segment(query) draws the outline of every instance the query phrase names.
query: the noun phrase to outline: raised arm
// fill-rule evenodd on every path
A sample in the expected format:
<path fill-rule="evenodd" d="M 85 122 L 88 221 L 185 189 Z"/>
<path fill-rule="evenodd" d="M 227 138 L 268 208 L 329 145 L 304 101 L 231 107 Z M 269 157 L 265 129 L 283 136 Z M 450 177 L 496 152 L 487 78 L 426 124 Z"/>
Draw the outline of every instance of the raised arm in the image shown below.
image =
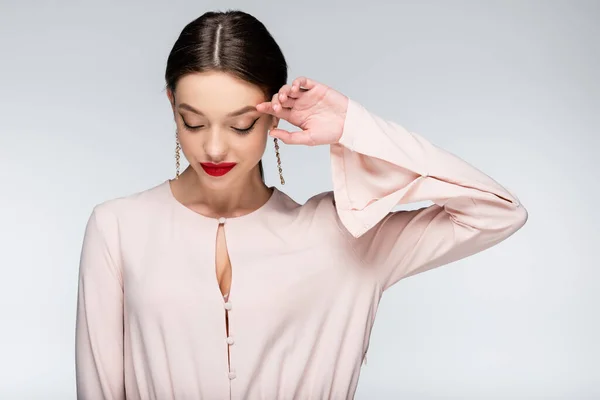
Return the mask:
<path fill-rule="evenodd" d="M 364 262 L 374 267 L 384 290 L 403 278 L 455 261 L 488 248 L 504 240 L 524 225 L 527 219 L 527 211 L 520 203 L 517 197 L 488 176 L 458 157 L 432 144 L 417 134 L 408 131 L 396 123 L 385 120 L 371 113 L 350 98 L 342 135 L 336 144 L 331 145 L 331 157 L 336 208 L 341 221 L 351 235 L 357 252 Z M 414 211 L 391 211 L 396 206 L 425 200 L 433 201 L 434 205 Z"/>
<path fill-rule="evenodd" d="M 258 110 L 286 120 L 302 130 L 292 133 L 278 128 L 271 130 L 270 135 L 288 144 L 313 145 L 330 144 L 336 210 L 341 222 L 345 227 L 358 255 L 376 272 L 382 287 L 387 288 L 402 278 L 454 261 L 483 250 L 505 239 L 521 227 L 527 221 L 527 212 L 516 197 L 488 176 L 454 155 L 435 146 L 417 134 L 408 131 L 396 123 L 384 120 L 368 111 L 361 105 L 330 87 L 306 77 L 298 77 L 289 85 L 284 85 L 271 100 L 257 105 Z M 395 206 L 424 200 L 434 201 L 434 205 L 421 210 L 392 212 Z"/>

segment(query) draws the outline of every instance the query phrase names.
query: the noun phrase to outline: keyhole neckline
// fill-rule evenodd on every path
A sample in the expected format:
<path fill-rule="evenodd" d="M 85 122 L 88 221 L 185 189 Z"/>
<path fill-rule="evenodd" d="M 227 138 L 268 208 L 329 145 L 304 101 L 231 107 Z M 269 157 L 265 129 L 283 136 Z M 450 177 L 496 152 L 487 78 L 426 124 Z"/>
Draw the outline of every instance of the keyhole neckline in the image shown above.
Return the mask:
<path fill-rule="evenodd" d="M 237 216 L 222 216 L 214 217 L 205 215 L 193 210 L 182 203 L 174 196 L 170 183 L 171 179 L 166 179 L 162 185 L 169 201 L 185 213 L 194 218 L 205 221 L 215 223 L 220 223 L 220 221 L 225 221 L 229 222 L 234 221 L 245 221 L 249 219 L 258 217 L 266 212 L 274 206 L 279 195 L 279 191 L 275 186 L 270 186 L 271 194 L 267 201 L 262 205 L 256 209 L 248 213 Z"/>

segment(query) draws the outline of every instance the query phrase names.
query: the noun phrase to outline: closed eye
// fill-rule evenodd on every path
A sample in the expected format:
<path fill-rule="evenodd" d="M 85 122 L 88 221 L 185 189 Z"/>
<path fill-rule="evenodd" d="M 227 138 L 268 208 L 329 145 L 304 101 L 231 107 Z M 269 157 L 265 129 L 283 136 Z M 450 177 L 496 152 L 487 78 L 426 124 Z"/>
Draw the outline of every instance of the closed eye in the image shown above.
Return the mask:
<path fill-rule="evenodd" d="M 239 133 L 246 134 L 250 132 L 254 127 L 256 123 L 260 117 L 256 118 L 253 123 L 247 128 L 237 128 L 233 127 L 233 129 Z"/>
<path fill-rule="evenodd" d="M 190 130 L 197 130 L 203 127 L 205 126 L 203 125 L 195 126 L 191 126 L 186 123 L 185 120 L 182 120 L 184 124 L 185 127 Z"/>
<path fill-rule="evenodd" d="M 258 118 L 254 120 L 252 124 L 249 127 L 245 128 L 240 128 L 232 127 L 235 131 L 241 134 L 246 134 L 250 132 L 254 128 L 256 123 L 260 117 L 258 117 Z M 193 131 L 198 130 L 204 127 L 204 125 L 193 126 L 189 125 L 182 117 L 182 121 L 186 129 L 191 130 Z"/>

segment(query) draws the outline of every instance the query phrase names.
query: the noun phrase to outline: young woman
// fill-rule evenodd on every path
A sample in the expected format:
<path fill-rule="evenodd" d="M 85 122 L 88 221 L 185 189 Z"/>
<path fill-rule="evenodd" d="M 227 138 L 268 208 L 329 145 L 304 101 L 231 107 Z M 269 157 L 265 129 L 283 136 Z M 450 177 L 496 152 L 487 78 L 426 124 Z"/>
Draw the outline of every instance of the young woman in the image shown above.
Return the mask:
<path fill-rule="evenodd" d="M 403 278 L 435 268 L 483 250 L 509 237 L 525 223 L 528 214 L 515 196 L 482 172 L 396 123 L 384 120 L 330 87 L 301 76 L 288 84 L 285 56 L 262 23 L 244 12 L 208 12 L 186 26 L 172 49 L 166 67 L 167 92 L 176 125 L 176 178 L 137 193 L 103 202 L 94 208 L 86 228 L 80 264 L 76 338 L 77 391 L 79 399 L 352 399 L 382 292 Z M 261 159 L 269 136 L 290 145 L 330 145 L 333 191 L 316 195 L 302 205 L 263 181 Z M 392 211 L 394 206 L 431 199 L 435 204 L 415 211 Z M 292 133 L 276 128 L 282 118 L 301 129 Z M 191 164 L 179 175 L 180 151 Z"/>

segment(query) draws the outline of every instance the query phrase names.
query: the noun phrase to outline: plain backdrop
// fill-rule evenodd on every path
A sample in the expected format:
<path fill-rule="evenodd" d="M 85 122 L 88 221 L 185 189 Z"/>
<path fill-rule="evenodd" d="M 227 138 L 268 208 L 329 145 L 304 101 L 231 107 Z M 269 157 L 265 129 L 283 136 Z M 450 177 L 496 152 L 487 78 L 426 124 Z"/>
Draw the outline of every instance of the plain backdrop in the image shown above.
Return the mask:
<path fill-rule="evenodd" d="M 302 74 L 333 87 L 381 116 L 401 124 L 468 161 L 516 193 L 530 213 L 526 227 L 498 246 L 453 264 L 403 280 L 384 294 L 372 335 L 367 366 L 363 366 L 356 399 L 600 399 L 600 264 L 596 252 L 600 244 L 598 197 L 600 142 L 600 2 L 596 1 L 316 1 L 0 1 L 0 399 L 75 399 L 74 333 L 78 261 L 86 221 L 95 203 L 149 188 L 174 175 L 174 124 L 164 88 L 166 57 L 183 26 L 206 11 L 239 8 L 256 16 L 266 25 L 281 46 L 288 61 L 290 80 Z M 281 155 L 287 185 L 279 186 L 273 147 L 269 144 L 264 160 L 267 180 L 301 202 L 319 192 L 331 189 L 328 148 L 282 146 Z"/>

